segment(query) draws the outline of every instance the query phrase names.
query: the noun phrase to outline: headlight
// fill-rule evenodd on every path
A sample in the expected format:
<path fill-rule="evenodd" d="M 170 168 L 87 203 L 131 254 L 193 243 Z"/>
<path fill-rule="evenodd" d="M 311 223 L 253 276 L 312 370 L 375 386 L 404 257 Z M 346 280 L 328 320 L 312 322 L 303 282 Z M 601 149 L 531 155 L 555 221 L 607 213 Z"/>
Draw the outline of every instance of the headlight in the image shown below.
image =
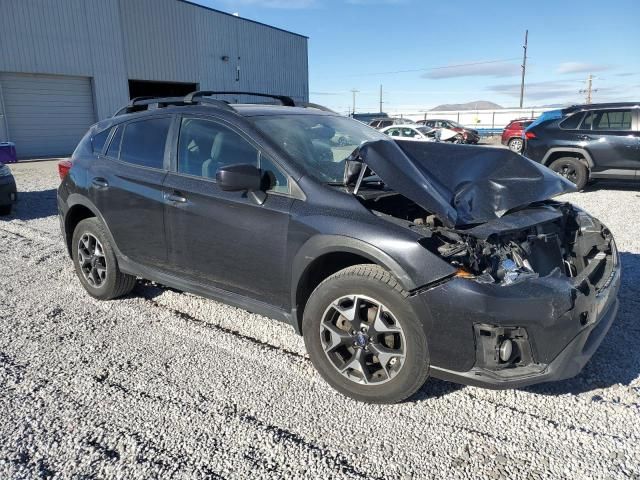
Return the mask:
<path fill-rule="evenodd" d="M 11 175 L 11 171 L 8 166 L 7 166 L 4 164 L 0 164 L 0 177 L 12 176 Z"/>

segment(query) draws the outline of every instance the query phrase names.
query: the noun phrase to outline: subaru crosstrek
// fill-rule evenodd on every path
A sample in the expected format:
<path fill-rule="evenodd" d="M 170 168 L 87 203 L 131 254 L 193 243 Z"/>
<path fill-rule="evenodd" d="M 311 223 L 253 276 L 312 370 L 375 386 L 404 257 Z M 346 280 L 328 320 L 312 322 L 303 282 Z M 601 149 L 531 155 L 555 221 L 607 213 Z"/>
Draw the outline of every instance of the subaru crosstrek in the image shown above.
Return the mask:
<path fill-rule="evenodd" d="M 130 293 L 138 277 L 218 300 L 286 322 L 303 335 L 310 359 L 327 382 L 344 394 L 368 402 L 399 402 L 416 392 L 429 376 L 491 388 L 511 388 L 574 376 L 581 370 L 605 336 L 617 312 L 620 265 L 612 234 L 601 222 L 568 203 L 550 198 L 575 189 L 571 183 L 539 164 L 507 150 L 422 142 L 397 141 L 359 122 L 310 105 L 297 106 L 289 97 L 277 97 L 284 105 L 232 105 L 210 98 L 216 92 L 197 92 L 182 98 L 135 100 L 118 114 L 91 127 L 68 163 L 60 165 L 62 181 L 57 194 L 63 237 L 80 281 L 89 294 L 104 301 Z M 332 141 L 337 135 L 349 139 L 345 146 Z"/>

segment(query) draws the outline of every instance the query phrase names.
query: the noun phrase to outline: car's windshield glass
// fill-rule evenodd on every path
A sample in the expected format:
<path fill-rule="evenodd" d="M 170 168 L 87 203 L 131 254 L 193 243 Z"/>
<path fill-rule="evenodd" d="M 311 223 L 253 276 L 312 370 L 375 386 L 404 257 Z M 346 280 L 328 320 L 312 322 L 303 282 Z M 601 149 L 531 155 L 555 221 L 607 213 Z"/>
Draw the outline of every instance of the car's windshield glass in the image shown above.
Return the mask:
<path fill-rule="evenodd" d="M 416 130 L 423 134 L 427 135 L 428 134 L 433 130 L 432 128 L 425 126 L 419 126 L 421 127 L 417 127 Z"/>
<path fill-rule="evenodd" d="M 457 128 L 463 128 L 463 125 L 462 125 L 457 122 L 449 120 L 448 122 L 450 125 L 451 126 Z"/>
<path fill-rule="evenodd" d="M 301 165 L 315 178 L 325 183 L 343 183 L 345 161 L 358 146 L 365 142 L 383 139 L 388 140 L 387 136 L 372 128 L 352 119 L 346 117 L 308 114 L 309 115 L 291 115 L 259 116 L 251 118 L 257 128 L 278 145 L 296 162 Z"/>

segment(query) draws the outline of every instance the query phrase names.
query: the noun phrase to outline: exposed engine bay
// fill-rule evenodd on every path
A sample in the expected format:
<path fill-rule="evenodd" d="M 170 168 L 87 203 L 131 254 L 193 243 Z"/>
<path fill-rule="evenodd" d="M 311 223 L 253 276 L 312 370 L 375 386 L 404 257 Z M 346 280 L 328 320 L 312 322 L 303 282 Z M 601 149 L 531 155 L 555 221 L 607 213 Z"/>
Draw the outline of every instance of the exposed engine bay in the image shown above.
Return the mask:
<path fill-rule="evenodd" d="M 573 278 L 581 275 L 590 264 L 589 276 L 603 276 L 604 270 L 598 273 L 599 265 L 612 250 L 611 236 L 608 230 L 592 217 L 569 204 L 549 200 L 537 203 L 506 214 L 501 218 L 483 224 L 454 228 L 444 226 L 437 216 L 431 214 L 404 196 L 387 191 L 386 193 L 361 192 L 359 196 L 364 205 L 377 215 L 424 234 L 421 244 L 458 269 L 458 276 L 473 279 L 479 282 L 509 285 L 529 279 L 555 274 Z M 590 278 L 595 283 L 598 278 Z"/>

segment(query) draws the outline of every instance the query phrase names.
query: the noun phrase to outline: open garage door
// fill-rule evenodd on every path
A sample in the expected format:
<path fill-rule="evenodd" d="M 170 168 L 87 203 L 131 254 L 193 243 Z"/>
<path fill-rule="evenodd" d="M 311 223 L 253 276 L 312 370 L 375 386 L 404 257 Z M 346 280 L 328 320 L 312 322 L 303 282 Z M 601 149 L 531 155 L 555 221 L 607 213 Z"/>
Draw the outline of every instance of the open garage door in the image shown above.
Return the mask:
<path fill-rule="evenodd" d="M 7 128 L 7 139 L 15 143 L 17 152 L 19 158 L 32 158 L 58 156 L 65 156 L 71 154 L 89 126 L 96 122 L 90 78 L 83 77 L 59 76 L 7 73 L 0 73 L 0 84 Z"/>

